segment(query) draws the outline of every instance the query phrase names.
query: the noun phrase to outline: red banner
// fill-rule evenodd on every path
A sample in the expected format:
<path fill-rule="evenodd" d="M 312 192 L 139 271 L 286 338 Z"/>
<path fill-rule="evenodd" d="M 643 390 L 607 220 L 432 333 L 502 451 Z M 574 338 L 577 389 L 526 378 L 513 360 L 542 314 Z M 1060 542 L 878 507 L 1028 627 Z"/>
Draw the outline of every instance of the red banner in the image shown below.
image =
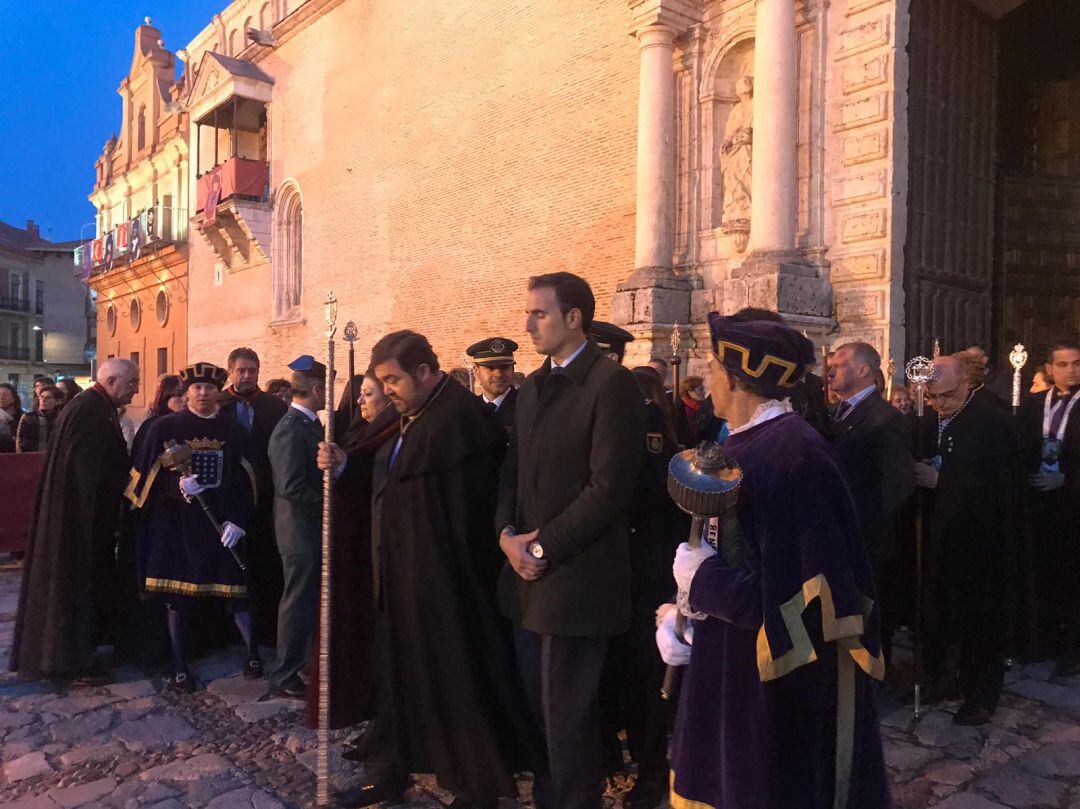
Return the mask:
<path fill-rule="evenodd" d="M 45 452 L 33 453 L 0 453 L 0 480 L 4 480 L 5 496 L 4 518 L 0 522 L 0 552 L 7 553 L 24 550 L 32 516 L 38 480 L 44 463 Z"/>

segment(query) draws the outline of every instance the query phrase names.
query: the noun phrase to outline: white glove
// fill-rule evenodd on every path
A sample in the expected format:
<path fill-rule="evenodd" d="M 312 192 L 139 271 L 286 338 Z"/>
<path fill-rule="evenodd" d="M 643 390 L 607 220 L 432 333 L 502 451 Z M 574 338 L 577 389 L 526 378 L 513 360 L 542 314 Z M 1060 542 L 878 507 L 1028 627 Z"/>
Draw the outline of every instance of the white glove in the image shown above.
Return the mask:
<path fill-rule="evenodd" d="M 694 577 L 700 565 L 706 560 L 716 555 L 717 551 L 711 544 L 704 542 L 697 548 L 691 548 L 688 543 L 684 542 L 677 549 L 673 566 L 673 573 L 678 589 L 682 592 L 689 592 Z"/>
<path fill-rule="evenodd" d="M 245 534 L 246 532 L 234 524 L 228 521 L 223 524 L 223 532 L 221 536 L 221 543 L 225 548 L 230 549 L 234 547 Z"/>
<path fill-rule="evenodd" d="M 179 484 L 181 493 L 187 498 L 195 497 L 205 491 L 206 487 L 199 483 L 196 474 L 188 474 L 180 477 Z"/>
<path fill-rule="evenodd" d="M 675 631 L 675 625 L 678 612 L 673 605 L 669 605 L 673 608 L 667 611 L 659 622 L 655 633 L 656 643 L 662 659 L 667 665 L 681 666 L 689 663 L 691 655 L 691 646 L 681 641 Z"/>

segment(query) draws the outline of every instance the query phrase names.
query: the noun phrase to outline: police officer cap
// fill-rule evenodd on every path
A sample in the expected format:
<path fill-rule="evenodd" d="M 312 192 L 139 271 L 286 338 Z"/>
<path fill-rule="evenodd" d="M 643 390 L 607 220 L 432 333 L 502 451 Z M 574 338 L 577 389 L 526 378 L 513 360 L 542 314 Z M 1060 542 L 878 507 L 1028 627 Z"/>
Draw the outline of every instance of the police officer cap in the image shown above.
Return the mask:
<path fill-rule="evenodd" d="M 466 354 L 473 359 L 474 366 L 497 366 L 513 364 L 515 362 L 514 353 L 518 348 L 518 344 L 506 338 L 498 337 L 492 337 L 473 344 L 466 349 Z"/>
<path fill-rule="evenodd" d="M 188 366 L 178 371 L 183 391 L 193 384 L 201 383 L 215 385 L 219 390 L 224 387 L 228 379 L 228 373 L 225 369 L 210 363 L 200 362 Z"/>
<path fill-rule="evenodd" d="M 326 366 L 322 363 L 318 361 L 311 355 L 306 354 L 298 357 L 292 362 L 288 364 L 289 369 L 295 372 L 303 373 L 305 376 L 323 378 L 326 373 Z"/>
<path fill-rule="evenodd" d="M 620 362 L 621 362 L 625 353 L 626 344 L 636 339 L 631 333 L 613 324 L 594 320 L 588 331 L 589 336 L 604 353 L 616 353 Z"/>

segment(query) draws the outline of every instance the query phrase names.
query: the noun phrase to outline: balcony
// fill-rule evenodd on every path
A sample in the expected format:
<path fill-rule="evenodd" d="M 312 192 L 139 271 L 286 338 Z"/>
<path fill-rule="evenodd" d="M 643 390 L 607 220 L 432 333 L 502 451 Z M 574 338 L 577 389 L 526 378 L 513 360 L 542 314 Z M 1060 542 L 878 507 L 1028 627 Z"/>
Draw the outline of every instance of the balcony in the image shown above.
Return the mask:
<path fill-rule="evenodd" d="M 228 268 L 237 269 L 253 264 L 266 263 L 269 259 L 270 227 L 270 212 L 268 182 L 268 164 L 264 161 L 233 156 L 199 177 L 197 189 L 197 211 L 202 213 L 193 220 L 199 234 Z"/>
<path fill-rule="evenodd" d="M 158 203 L 149 207 L 130 220 L 123 222 L 116 227 L 92 240 L 88 240 L 75 250 L 73 261 L 76 275 L 86 282 L 90 277 L 109 271 L 118 265 L 127 264 L 155 251 L 162 246 L 187 241 L 187 210 Z"/>
<path fill-rule="evenodd" d="M 43 301 L 36 301 L 32 302 L 28 299 L 6 296 L 0 296 L 0 310 L 11 312 L 19 312 L 40 315 L 44 313 L 44 306 Z"/>
<path fill-rule="evenodd" d="M 26 362 L 30 361 L 30 350 L 28 347 L 10 346 L 0 344 L 0 360 L 4 360 Z"/>

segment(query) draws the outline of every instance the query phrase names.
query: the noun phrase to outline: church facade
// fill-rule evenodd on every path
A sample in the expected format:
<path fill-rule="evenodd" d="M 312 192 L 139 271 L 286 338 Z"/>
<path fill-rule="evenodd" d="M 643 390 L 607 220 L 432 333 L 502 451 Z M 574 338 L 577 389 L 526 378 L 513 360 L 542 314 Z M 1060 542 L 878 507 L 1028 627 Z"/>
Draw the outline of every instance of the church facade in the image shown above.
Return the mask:
<path fill-rule="evenodd" d="M 564 269 L 586 276 L 597 292 L 599 316 L 635 333 L 627 363 L 668 354 L 674 329 L 688 369 L 699 370 L 707 357 L 706 312 L 752 306 L 777 309 L 824 348 L 858 338 L 872 343 L 899 368 L 938 339 L 946 352 L 981 343 L 1000 363 L 1016 340 L 1037 354 L 1059 333 L 1080 327 L 1080 64 L 1075 5 L 1043 0 L 553 0 L 544 4 L 482 0 L 427 4 L 349 0 L 235 0 L 182 51 L 189 158 L 188 355 L 218 362 L 238 343 L 258 349 L 271 376 L 297 353 L 321 350 L 324 293 L 336 292 L 341 319 L 357 322 L 360 356 L 386 330 L 409 327 L 429 335 L 447 368 L 460 364 L 465 345 L 496 333 L 519 341 L 524 370 L 540 364 L 523 332 L 525 283 L 530 275 Z"/>

